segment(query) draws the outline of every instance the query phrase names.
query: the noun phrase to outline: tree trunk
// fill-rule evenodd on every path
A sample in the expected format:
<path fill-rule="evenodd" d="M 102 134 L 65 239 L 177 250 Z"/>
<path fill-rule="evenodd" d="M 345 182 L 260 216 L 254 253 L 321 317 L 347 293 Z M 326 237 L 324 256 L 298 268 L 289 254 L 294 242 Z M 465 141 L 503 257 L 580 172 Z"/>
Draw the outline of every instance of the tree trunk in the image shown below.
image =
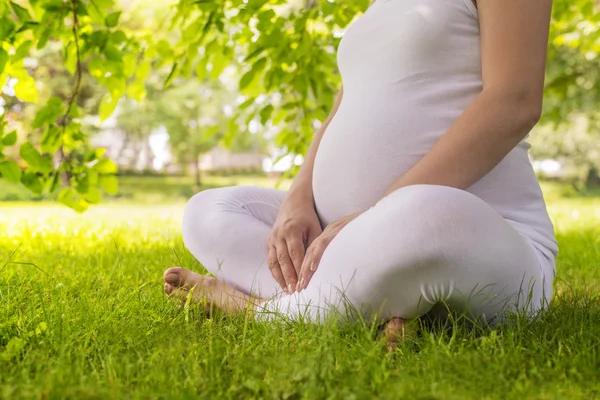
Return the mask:
<path fill-rule="evenodd" d="M 588 173 L 585 184 L 585 188 L 587 189 L 591 189 L 600 187 L 600 177 L 599 172 L 596 168 L 592 167 L 591 167 Z"/>
<path fill-rule="evenodd" d="M 195 151 L 194 150 L 193 156 L 194 164 L 193 162 L 194 167 L 195 183 L 199 188 L 202 184 L 201 179 L 201 173 L 199 163 L 199 154 Z"/>
<path fill-rule="evenodd" d="M 154 156 L 150 145 L 149 138 L 145 138 L 144 143 L 144 148 L 146 155 L 146 165 L 144 166 L 144 170 L 148 171 L 152 171 L 154 170 L 153 166 Z"/>
<path fill-rule="evenodd" d="M 130 135 L 124 133 L 124 137 L 121 145 L 115 158 L 116 164 L 120 167 L 124 164 L 125 164 L 122 158 L 123 156 L 124 151 L 128 146 L 131 139 Z"/>

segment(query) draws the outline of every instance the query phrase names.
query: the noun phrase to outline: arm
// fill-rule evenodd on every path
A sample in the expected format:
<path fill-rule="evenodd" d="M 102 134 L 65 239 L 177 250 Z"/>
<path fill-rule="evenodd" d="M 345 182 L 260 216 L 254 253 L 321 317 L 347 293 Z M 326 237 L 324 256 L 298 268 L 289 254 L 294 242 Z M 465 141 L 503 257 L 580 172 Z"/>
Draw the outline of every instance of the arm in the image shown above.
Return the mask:
<path fill-rule="evenodd" d="M 326 129 L 338 110 L 340 104 L 343 96 L 343 89 L 342 87 L 336 98 L 331 112 L 326 120 L 316 132 L 307 152 L 299 171 L 292 184 L 288 193 L 288 197 L 297 197 L 304 200 L 310 200 L 311 205 L 313 201 L 312 180 L 314 163 L 319 144 Z"/>
<path fill-rule="evenodd" d="M 391 185 L 385 195 L 401 187 L 416 184 L 434 184 L 466 189 L 476 182 L 493 169 L 529 132 L 539 119 L 541 113 L 547 43 L 551 9 L 551 0 L 531 0 L 527 1 L 513 0 L 478 0 L 478 7 L 480 19 L 483 80 L 483 90 L 427 154 L 404 175 Z"/>

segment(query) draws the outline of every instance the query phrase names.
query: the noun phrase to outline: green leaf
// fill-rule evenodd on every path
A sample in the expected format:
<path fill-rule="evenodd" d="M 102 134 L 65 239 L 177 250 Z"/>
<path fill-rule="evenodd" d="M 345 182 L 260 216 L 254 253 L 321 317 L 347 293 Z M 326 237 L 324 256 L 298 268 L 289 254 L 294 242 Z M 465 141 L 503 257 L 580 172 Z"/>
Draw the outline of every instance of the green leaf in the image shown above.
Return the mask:
<path fill-rule="evenodd" d="M 89 180 L 87 174 L 81 174 L 75 176 L 76 184 L 76 189 L 78 193 L 83 194 L 87 193 L 89 191 L 90 187 Z"/>
<path fill-rule="evenodd" d="M 11 146 L 15 144 L 17 140 L 17 135 L 16 131 L 12 131 L 10 132 L 2 138 L 2 144 L 6 146 Z"/>
<path fill-rule="evenodd" d="M 32 144 L 26 141 L 20 148 L 20 155 L 23 160 L 27 162 L 33 172 L 48 173 L 53 171 L 52 162 L 50 158 L 46 157 L 42 157 L 38 150 L 34 148 Z"/>
<path fill-rule="evenodd" d="M 17 33 L 26 32 L 24 31 L 30 30 L 34 31 L 36 28 L 40 26 L 41 25 L 37 22 L 33 21 L 28 21 L 22 24 L 22 26 L 15 32 Z"/>
<path fill-rule="evenodd" d="M 21 178 L 21 170 L 18 165 L 15 161 L 4 161 L 0 163 L 0 175 L 5 179 L 10 182 L 14 183 L 18 183 Z"/>
<path fill-rule="evenodd" d="M 173 50 L 171 45 L 167 40 L 163 39 L 162 39 L 156 43 L 156 49 L 158 52 L 161 58 L 168 60 L 172 59 L 174 55 Z"/>
<path fill-rule="evenodd" d="M 222 73 L 229 63 L 229 58 L 219 53 L 215 53 L 211 59 L 211 64 L 210 79 L 216 80 Z"/>
<path fill-rule="evenodd" d="M 89 203 L 85 200 L 72 188 L 63 188 L 59 194 L 58 199 L 59 202 L 73 209 L 78 212 L 83 212 L 89 207 Z"/>
<path fill-rule="evenodd" d="M 253 80 L 256 74 L 256 70 L 252 69 L 251 69 L 245 73 L 240 80 L 239 85 L 239 90 L 241 91 L 250 85 L 250 84 Z"/>
<path fill-rule="evenodd" d="M 116 176 L 114 175 L 101 175 L 98 182 L 101 187 L 103 188 L 106 193 L 112 195 L 116 195 L 118 192 L 118 180 Z"/>
<path fill-rule="evenodd" d="M 46 186 L 48 190 L 49 193 L 54 193 L 56 190 L 60 185 L 60 173 L 61 172 L 57 171 L 56 172 L 52 177 L 51 179 L 47 181 L 47 185 Z"/>
<path fill-rule="evenodd" d="M 31 17 L 27 9 L 11 1 L 10 4 L 13 10 L 13 11 L 17 16 L 21 22 L 31 21 Z"/>
<path fill-rule="evenodd" d="M 133 75 L 136 71 L 138 61 L 138 57 L 136 55 L 132 54 L 127 54 L 122 57 L 122 58 L 124 66 L 124 72 L 125 76 L 129 77 Z"/>
<path fill-rule="evenodd" d="M 272 105 L 267 105 L 266 107 L 262 109 L 260 113 L 261 123 L 264 126 L 271 116 L 272 113 L 274 109 Z"/>
<path fill-rule="evenodd" d="M 121 13 L 119 10 L 118 12 L 114 12 L 106 16 L 105 21 L 106 26 L 110 28 L 117 26 L 118 24 Z"/>
<path fill-rule="evenodd" d="M 91 150 L 87 152 L 84 158 L 85 163 L 86 162 L 90 162 L 101 159 L 104 155 L 107 149 L 103 148 L 97 148 Z"/>
<path fill-rule="evenodd" d="M 198 63 L 195 68 L 195 71 L 196 77 L 199 81 L 203 81 L 206 75 L 207 71 L 207 67 L 208 57 L 204 56 L 202 56 L 198 62 Z"/>
<path fill-rule="evenodd" d="M 252 97 L 250 97 L 238 106 L 239 109 L 246 109 L 250 106 L 256 103 L 256 98 Z"/>
<path fill-rule="evenodd" d="M 32 102 L 34 103 L 38 101 L 37 89 L 35 83 L 35 79 L 26 73 L 18 76 L 18 81 L 14 88 L 16 97 L 23 101 L 28 102 Z"/>
<path fill-rule="evenodd" d="M 139 102 L 140 101 L 144 99 L 147 93 L 146 94 L 146 89 L 143 80 L 137 79 L 128 85 L 127 90 L 127 96 Z"/>
<path fill-rule="evenodd" d="M 106 79 L 104 84 L 110 91 L 111 97 L 118 99 L 125 93 L 126 89 L 126 79 L 123 75 L 116 76 L 118 75 L 112 75 Z"/>
<path fill-rule="evenodd" d="M 152 64 L 148 61 L 143 61 L 137 68 L 136 72 L 136 76 L 137 78 L 142 80 L 148 77 L 152 69 Z"/>
<path fill-rule="evenodd" d="M 70 207 L 75 201 L 75 199 L 77 195 L 76 191 L 72 188 L 65 188 L 60 191 L 60 192 L 57 199 L 61 203 L 66 205 Z"/>
<path fill-rule="evenodd" d="M 266 49 L 264 47 L 260 46 L 253 51 L 247 55 L 244 59 L 244 61 L 245 63 L 250 61 L 255 58 Z"/>
<path fill-rule="evenodd" d="M 41 149 L 43 153 L 54 153 L 59 149 L 61 141 L 61 129 L 54 124 L 50 124 L 47 129 L 42 136 Z"/>
<path fill-rule="evenodd" d="M 118 168 L 114 162 L 111 159 L 107 158 L 102 158 L 100 161 L 92 166 L 93 170 L 101 174 L 113 174 L 118 172 Z"/>
<path fill-rule="evenodd" d="M 17 49 L 11 60 L 12 63 L 16 63 L 15 62 L 24 58 L 28 55 L 31 47 L 33 43 L 31 40 L 27 40 L 22 43 L 21 44 Z"/>
<path fill-rule="evenodd" d="M 178 64 L 179 63 L 175 62 L 172 67 L 170 72 L 164 84 L 164 88 L 167 88 L 175 77 L 176 75 Z"/>
<path fill-rule="evenodd" d="M 44 48 L 46 45 L 49 39 L 52 32 L 52 31 L 51 27 L 47 27 L 47 28 L 43 30 L 41 34 L 39 35 L 38 40 L 36 47 L 38 50 Z"/>
<path fill-rule="evenodd" d="M 118 99 L 114 99 L 110 94 L 106 94 L 102 99 L 100 104 L 99 111 L 100 120 L 103 121 L 110 117 L 114 111 L 118 103 Z"/>
<path fill-rule="evenodd" d="M 20 180 L 23 185 L 32 192 L 36 194 L 41 194 L 43 191 L 43 185 L 37 174 L 33 172 L 27 171 L 22 175 Z"/>
<path fill-rule="evenodd" d="M 32 144 L 27 142 L 20 146 L 20 154 L 21 158 L 27 162 L 32 168 L 37 168 L 42 166 L 42 159 L 41 155 L 38 150 L 34 148 Z"/>
<path fill-rule="evenodd" d="M 12 35 L 15 30 L 16 26 L 14 22 L 10 19 L 5 17 L 1 17 L 3 18 L 0 18 L 0 42 L 4 41 Z"/>
<path fill-rule="evenodd" d="M 100 190 L 97 187 L 91 186 L 88 190 L 83 196 L 86 201 L 92 204 L 96 204 L 100 202 L 102 197 Z"/>
<path fill-rule="evenodd" d="M 110 36 L 110 40 L 114 45 L 119 46 L 123 43 L 127 42 L 129 40 L 125 33 L 121 30 L 118 30 L 113 32 Z"/>
<path fill-rule="evenodd" d="M 251 69 L 244 74 L 240 80 L 239 85 L 239 89 L 242 90 L 246 88 L 251 84 L 255 77 L 257 73 L 263 70 L 266 65 L 266 58 L 262 58 L 253 65 Z"/>
<path fill-rule="evenodd" d="M 108 60 L 121 62 L 122 60 L 122 55 L 120 51 L 114 45 L 110 44 L 105 47 L 102 51 L 106 58 Z"/>
<path fill-rule="evenodd" d="M 1 46 L 0 48 L 0 75 L 3 72 L 8 60 L 8 54 Z"/>
<path fill-rule="evenodd" d="M 44 107 L 38 111 L 35 117 L 32 127 L 34 128 L 38 128 L 44 125 L 54 123 L 58 117 L 60 117 L 63 112 L 62 100 L 58 97 L 51 97 L 48 101 Z"/>

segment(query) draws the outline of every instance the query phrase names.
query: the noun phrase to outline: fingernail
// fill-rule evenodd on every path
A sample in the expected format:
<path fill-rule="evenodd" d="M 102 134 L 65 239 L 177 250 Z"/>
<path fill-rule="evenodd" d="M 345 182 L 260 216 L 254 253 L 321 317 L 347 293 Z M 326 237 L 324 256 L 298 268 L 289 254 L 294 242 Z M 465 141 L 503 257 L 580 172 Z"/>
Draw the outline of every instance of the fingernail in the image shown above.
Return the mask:
<path fill-rule="evenodd" d="M 293 293 L 293 289 L 292 284 L 288 284 L 288 292 L 289 294 Z"/>
<path fill-rule="evenodd" d="M 297 292 L 301 290 L 301 288 L 302 278 L 301 280 L 297 282 L 296 289 L 295 288 L 296 292 Z"/>
<path fill-rule="evenodd" d="M 300 291 L 301 290 L 305 289 L 304 282 L 305 281 L 304 277 L 302 277 L 299 283 L 300 287 Z"/>
<path fill-rule="evenodd" d="M 310 270 L 314 272 L 316 270 L 314 261 L 312 261 L 310 266 Z"/>

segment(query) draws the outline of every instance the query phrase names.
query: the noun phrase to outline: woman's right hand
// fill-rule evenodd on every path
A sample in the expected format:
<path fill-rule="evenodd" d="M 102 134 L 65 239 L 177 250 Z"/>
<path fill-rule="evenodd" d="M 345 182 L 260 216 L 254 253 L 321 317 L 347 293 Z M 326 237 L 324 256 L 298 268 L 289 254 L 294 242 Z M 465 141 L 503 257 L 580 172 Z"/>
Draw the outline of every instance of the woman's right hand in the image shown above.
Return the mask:
<path fill-rule="evenodd" d="M 281 205 L 272 230 L 267 240 L 268 250 L 268 265 L 273 276 L 284 291 L 291 293 L 295 291 L 298 283 L 298 278 L 305 254 L 306 248 L 321 234 L 322 230 L 320 222 L 314 207 L 313 197 L 301 196 L 295 196 L 290 193 Z"/>

